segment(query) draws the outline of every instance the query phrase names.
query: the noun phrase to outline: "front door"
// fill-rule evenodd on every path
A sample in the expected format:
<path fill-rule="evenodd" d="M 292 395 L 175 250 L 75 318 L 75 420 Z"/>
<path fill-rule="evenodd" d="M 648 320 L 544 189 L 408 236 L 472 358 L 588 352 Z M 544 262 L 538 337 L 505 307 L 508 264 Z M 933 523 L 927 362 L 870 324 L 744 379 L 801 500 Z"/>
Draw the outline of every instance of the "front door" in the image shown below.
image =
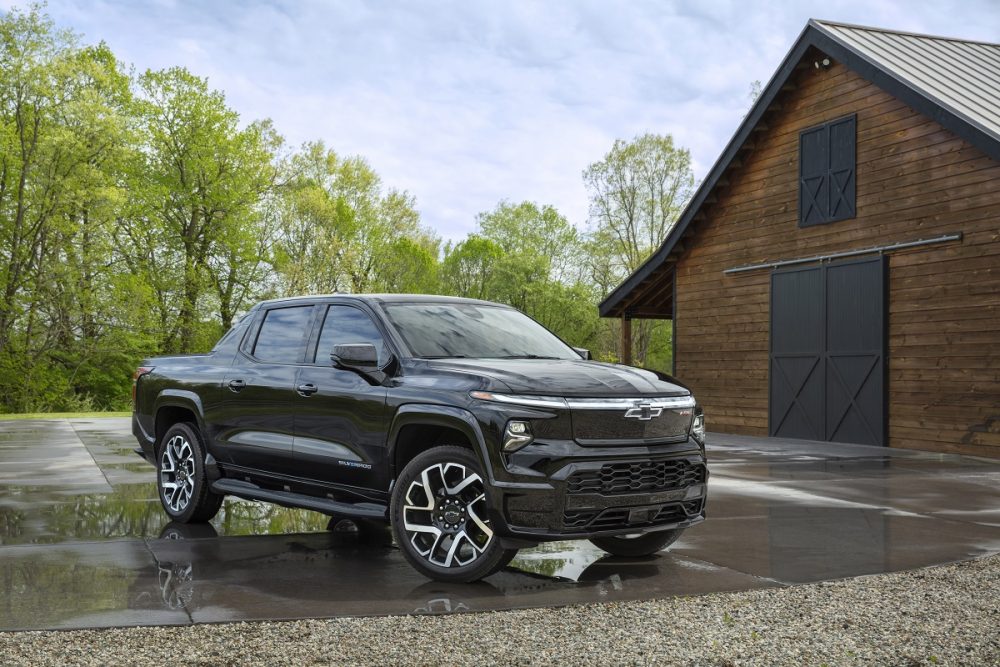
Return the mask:
<path fill-rule="evenodd" d="M 316 347 L 311 350 L 306 364 L 300 368 L 296 384 L 299 393 L 295 399 L 295 456 L 299 476 L 339 487 L 370 498 L 369 489 L 386 490 L 386 387 L 374 385 L 356 372 L 333 367 L 330 356 L 335 344 L 372 343 L 379 352 L 379 365 L 388 360 L 388 351 L 382 334 L 368 313 L 354 306 L 333 304 L 327 307 Z"/>
<path fill-rule="evenodd" d="M 772 436 L 875 445 L 885 445 L 885 261 L 880 258 L 781 271 L 772 274 L 770 353 L 769 429 Z"/>

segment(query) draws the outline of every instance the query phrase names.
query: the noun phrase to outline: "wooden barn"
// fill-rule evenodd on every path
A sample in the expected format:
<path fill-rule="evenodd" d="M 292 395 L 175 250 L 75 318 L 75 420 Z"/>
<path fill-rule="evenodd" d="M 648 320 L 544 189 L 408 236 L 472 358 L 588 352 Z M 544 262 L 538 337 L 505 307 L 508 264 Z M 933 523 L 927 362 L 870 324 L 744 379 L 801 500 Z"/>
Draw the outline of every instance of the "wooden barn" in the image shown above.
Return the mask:
<path fill-rule="evenodd" d="M 674 327 L 674 373 L 693 389 L 706 412 L 710 431 L 880 445 L 1000 457 L 1000 45 L 811 20 L 659 249 L 600 304 L 601 316 L 623 318 L 623 354 L 628 364 L 630 319 L 671 319 Z"/>

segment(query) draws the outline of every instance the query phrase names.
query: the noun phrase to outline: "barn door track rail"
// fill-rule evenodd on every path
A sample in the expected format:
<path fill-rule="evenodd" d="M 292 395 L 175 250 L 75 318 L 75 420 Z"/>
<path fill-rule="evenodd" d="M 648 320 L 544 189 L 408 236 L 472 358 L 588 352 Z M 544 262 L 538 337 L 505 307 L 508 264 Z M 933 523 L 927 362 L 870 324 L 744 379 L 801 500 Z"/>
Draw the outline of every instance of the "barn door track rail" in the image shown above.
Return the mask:
<path fill-rule="evenodd" d="M 786 266 L 819 262 L 825 262 L 837 259 L 870 254 L 883 254 L 889 252 L 962 240 L 964 234 L 960 233 L 948 234 L 937 237 L 897 243 L 829 254 L 786 260 L 782 260 L 725 269 L 723 273 L 727 275 L 765 269 L 774 269 Z"/>

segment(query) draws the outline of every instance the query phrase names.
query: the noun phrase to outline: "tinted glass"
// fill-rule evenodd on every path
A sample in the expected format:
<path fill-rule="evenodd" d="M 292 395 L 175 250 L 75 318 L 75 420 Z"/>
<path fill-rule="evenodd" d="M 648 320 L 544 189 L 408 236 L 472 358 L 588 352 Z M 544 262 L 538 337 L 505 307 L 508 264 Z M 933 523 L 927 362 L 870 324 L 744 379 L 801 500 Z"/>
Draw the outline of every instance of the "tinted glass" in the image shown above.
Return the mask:
<path fill-rule="evenodd" d="M 275 309 L 268 311 L 263 322 L 252 355 L 261 360 L 282 363 L 296 363 L 300 361 L 312 310 L 312 305 Z"/>
<path fill-rule="evenodd" d="M 243 314 L 231 328 L 216 344 L 212 351 L 215 352 L 226 350 L 237 347 L 250 321 L 248 314 Z"/>
<path fill-rule="evenodd" d="M 341 344 L 364 343 L 372 343 L 378 352 L 380 366 L 388 359 L 383 337 L 368 314 L 356 308 L 348 306 L 332 305 L 328 309 L 314 359 L 317 363 L 326 364 L 330 362 L 330 355 L 335 345 Z"/>
<path fill-rule="evenodd" d="M 519 311 L 508 308 L 470 304 L 387 304 L 384 311 L 416 357 L 523 358 L 537 357 L 580 360 L 578 354 L 546 329 Z"/>

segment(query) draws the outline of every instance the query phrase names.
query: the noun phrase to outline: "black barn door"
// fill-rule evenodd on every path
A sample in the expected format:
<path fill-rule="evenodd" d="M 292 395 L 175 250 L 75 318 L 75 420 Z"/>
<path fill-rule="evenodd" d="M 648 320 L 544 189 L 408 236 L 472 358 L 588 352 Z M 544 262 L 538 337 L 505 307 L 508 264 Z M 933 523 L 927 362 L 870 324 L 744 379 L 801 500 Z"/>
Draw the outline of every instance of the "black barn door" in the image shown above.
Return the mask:
<path fill-rule="evenodd" d="M 885 444 L 885 266 L 883 258 L 782 271 L 772 274 L 769 420 L 771 436 L 877 445 Z"/>

